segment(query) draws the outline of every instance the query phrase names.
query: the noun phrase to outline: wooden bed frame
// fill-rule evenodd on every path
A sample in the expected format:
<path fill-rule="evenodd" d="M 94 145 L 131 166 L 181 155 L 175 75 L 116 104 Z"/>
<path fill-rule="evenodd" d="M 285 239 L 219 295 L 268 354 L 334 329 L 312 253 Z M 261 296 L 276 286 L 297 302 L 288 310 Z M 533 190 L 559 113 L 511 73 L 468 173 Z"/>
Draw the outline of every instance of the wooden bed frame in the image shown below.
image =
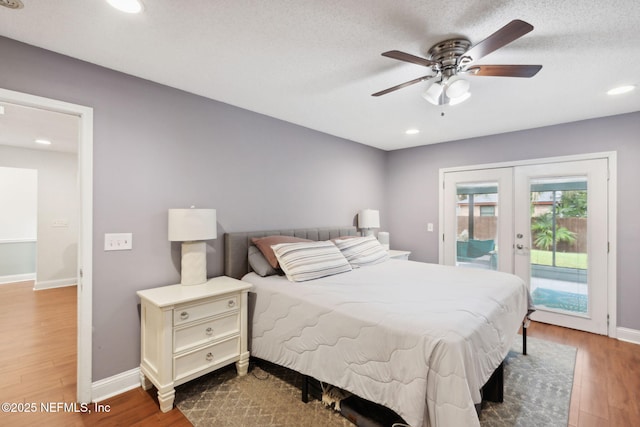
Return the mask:
<path fill-rule="evenodd" d="M 246 274 L 252 271 L 248 261 L 248 248 L 253 245 L 251 238 L 275 235 L 293 236 L 316 241 L 321 241 L 349 235 L 359 235 L 355 226 L 346 226 L 344 227 L 331 227 L 275 230 L 225 233 L 224 238 L 224 269 L 225 275 L 240 279 Z M 483 401 L 503 402 L 503 391 L 504 383 L 503 364 L 502 362 L 481 390 Z M 308 401 L 309 376 L 304 375 L 305 379 L 303 383 L 302 398 L 304 402 Z M 528 324 L 528 313 L 523 322 L 523 354 L 526 354 L 526 328 Z M 475 407 L 479 413 L 480 404 Z M 251 324 L 248 329 L 251 330 Z"/>

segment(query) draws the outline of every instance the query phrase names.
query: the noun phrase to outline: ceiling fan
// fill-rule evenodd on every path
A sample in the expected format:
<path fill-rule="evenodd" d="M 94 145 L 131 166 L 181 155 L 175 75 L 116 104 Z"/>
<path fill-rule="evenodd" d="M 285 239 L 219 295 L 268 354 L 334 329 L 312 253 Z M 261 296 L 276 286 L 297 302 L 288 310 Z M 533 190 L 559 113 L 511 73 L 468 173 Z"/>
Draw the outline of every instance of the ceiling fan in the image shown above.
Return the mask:
<path fill-rule="evenodd" d="M 431 69 L 432 73 L 406 82 L 372 94 L 377 97 L 429 79 L 429 85 L 423 95 L 427 100 L 435 105 L 454 104 L 462 102 L 470 96 L 469 88 L 470 84 L 464 77 L 465 75 L 478 76 L 517 77 L 531 78 L 543 67 L 539 65 L 475 65 L 476 61 L 532 31 L 534 27 L 530 24 L 521 20 L 514 20 L 509 23 L 482 41 L 471 47 L 471 41 L 464 38 L 449 39 L 438 43 L 431 47 L 426 58 L 395 50 L 384 52 L 382 56 L 423 66 Z"/>

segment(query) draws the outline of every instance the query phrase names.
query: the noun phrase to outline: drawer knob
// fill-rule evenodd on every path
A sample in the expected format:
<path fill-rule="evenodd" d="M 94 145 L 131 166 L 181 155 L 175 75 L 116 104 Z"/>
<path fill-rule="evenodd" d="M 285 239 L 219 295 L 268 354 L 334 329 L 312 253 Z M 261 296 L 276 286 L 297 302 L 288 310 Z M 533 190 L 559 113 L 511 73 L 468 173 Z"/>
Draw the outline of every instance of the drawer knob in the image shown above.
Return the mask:
<path fill-rule="evenodd" d="M 213 354 L 210 352 L 206 354 L 206 360 L 208 361 L 212 361 L 213 359 Z"/>
<path fill-rule="evenodd" d="M 185 311 L 184 311 L 180 313 L 180 316 L 181 320 L 185 320 L 189 318 L 189 313 Z"/>
<path fill-rule="evenodd" d="M 236 302 L 235 304 L 235 300 L 229 300 L 228 303 L 228 307 L 230 307 L 230 308 L 235 306 Z"/>
<path fill-rule="evenodd" d="M 208 327 L 205 332 L 206 332 L 206 335 L 211 336 L 213 333 L 213 328 L 209 327 Z"/>

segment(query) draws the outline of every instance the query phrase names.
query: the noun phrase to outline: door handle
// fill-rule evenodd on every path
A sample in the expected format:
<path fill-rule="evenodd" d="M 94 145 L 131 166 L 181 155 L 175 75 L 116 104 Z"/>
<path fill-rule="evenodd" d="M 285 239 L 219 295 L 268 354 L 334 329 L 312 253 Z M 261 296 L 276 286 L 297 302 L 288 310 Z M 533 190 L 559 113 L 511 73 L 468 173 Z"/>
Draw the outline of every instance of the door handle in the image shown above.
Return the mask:
<path fill-rule="evenodd" d="M 517 244 L 516 247 L 517 249 L 522 250 L 524 247 L 524 245 L 522 244 Z"/>

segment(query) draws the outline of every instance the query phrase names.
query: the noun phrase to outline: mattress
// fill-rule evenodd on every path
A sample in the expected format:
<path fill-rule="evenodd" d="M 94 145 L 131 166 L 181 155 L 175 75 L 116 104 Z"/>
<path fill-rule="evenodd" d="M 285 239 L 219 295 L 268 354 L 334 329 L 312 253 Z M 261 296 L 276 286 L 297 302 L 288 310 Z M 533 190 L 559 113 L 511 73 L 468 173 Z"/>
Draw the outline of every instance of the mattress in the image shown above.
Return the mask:
<path fill-rule="evenodd" d="M 261 277 L 251 272 L 242 278 L 254 284 L 255 304 L 250 314 L 251 340 L 251 355 L 292 369 L 343 389 L 394 410 L 411 426 L 479 426 L 475 405 L 481 402 L 480 390 L 505 357 L 527 311 L 527 289 L 522 280 L 513 275 L 487 270 L 471 270 L 426 263 L 391 259 L 386 262 L 307 282 L 294 283 L 281 276 Z"/>

